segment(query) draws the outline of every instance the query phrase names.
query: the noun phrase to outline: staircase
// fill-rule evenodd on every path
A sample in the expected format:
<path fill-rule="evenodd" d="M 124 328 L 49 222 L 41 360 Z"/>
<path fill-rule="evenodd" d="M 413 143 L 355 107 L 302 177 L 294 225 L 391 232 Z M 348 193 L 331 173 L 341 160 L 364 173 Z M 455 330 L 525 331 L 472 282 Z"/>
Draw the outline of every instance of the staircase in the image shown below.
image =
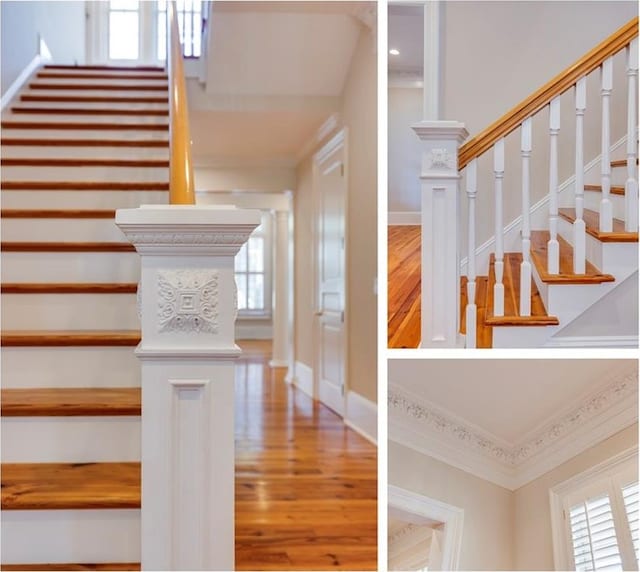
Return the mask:
<path fill-rule="evenodd" d="M 423 180 L 422 347 L 512 348 L 555 347 L 638 347 L 638 21 L 636 17 L 472 139 L 462 144 L 468 134 L 463 124 L 454 121 L 424 122 L 413 127 L 424 143 Z M 493 237 L 477 248 L 477 200 L 490 201 L 493 196 L 493 204 L 481 212 L 492 211 Z M 585 164 L 585 142 L 591 143 L 595 131 L 584 128 L 586 112 L 600 119 L 599 155 Z M 573 176 L 565 182 L 559 181 L 559 160 L 567 160 L 567 139 L 559 140 L 559 133 L 570 130 Z M 506 201 L 513 205 L 519 199 L 522 214 L 516 220 L 503 220 Z M 532 206 L 532 180 L 548 194 Z M 461 265 L 459 235 L 466 224 L 466 258 Z M 458 205 L 458 193 L 467 195 L 467 221 L 463 220 Z M 592 90 L 587 107 L 587 77 L 596 74 L 599 90 Z M 536 152 L 537 165 L 546 164 L 546 172 L 537 171 L 532 178 L 532 152 Z M 505 184 L 505 171 L 521 180 L 520 188 Z M 614 133 L 626 110 L 626 131 Z M 576 124 L 561 122 L 561 97 L 563 117 L 573 116 Z M 545 146 L 539 134 L 543 128 L 548 136 Z M 534 119 L 538 135 L 533 149 Z M 463 182 L 451 177 L 453 168 Z M 611 100 L 614 85 L 617 99 Z M 442 222 L 456 220 L 457 225 Z"/>
<path fill-rule="evenodd" d="M 37 71 L 2 117 L 2 570 L 86 569 L 139 570 L 140 554 L 140 366 L 132 351 L 141 339 L 135 304 L 140 259 L 113 221 L 117 208 L 169 202 L 168 93 L 166 72 L 158 68 L 81 67 L 48 65 Z"/>

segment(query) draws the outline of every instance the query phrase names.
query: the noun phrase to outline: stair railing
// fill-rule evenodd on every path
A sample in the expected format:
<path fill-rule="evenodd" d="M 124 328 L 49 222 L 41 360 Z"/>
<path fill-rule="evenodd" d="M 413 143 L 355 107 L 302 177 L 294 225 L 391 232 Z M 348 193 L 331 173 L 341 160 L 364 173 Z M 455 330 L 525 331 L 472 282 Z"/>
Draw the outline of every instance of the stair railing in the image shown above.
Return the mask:
<path fill-rule="evenodd" d="M 613 57 L 625 48 L 628 101 L 625 200 L 625 231 L 638 231 L 637 130 L 638 22 L 636 17 L 476 136 L 461 145 L 467 134 L 463 124 L 450 121 L 429 121 L 415 125 L 414 129 L 424 144 L 422 170 L 422 217 L 423 233 L 421 347 L 452 347 L 462 345 L 473 348 L 477 346 L 476 297 L 478 293 L 476 275 L 476 200 L 484 193 L 478 187 L 478 158 L 493 149 L 495 247 L 493 301 L 493 316 L 505 316 L 504 268 L 503 180 L 505 171 L 505 138 L 517 129 L 521 130 L 522 192 L 522 223 L 519 310 L 520 316 L 531 316 L 531 281 L 530 160 L 532 148 L 532 118 L 545 108 L 549 109 L 549 237 L 547 245 L 548 275 L 560 274 L 559 217 L 558 138 L 560 127 L 560 96 L 575 87 L 576 140 L 575 153 L 575 220 L 573 224 L 574 274 L 586 274 L 586 227 L 584 219 L 584 163 L 583 120 L 586 108 L 586 77 L 596 69 L 601 69 L 602 122 L 601 175 L 602 196 L 599 207 L 600 232 L 612 232 L 610 137 L 610 98 L 613 82 Z M 468 201 L 468 247 L 465 319 L 466 340 L 458 334 L 460 310 L 460 269 L 458 248 L 450 243 L 458 240 L 458 231 L 436 232 L 443 224 L 438 218 L 447 214 L 447 220 L 459 220 L 457 180 L 464 174 L 466 178 L 466 193 Z M 442 260 L 443 252 L 456 252 L 455 264 L 458 272 L 454 282 L 449 262 Z M 450 207 L 438 213 L 434 209 L 439 195 L 446 196 Z M 448 195 L 452 179 L 456 179 L 455 196 Z M 458 153 L 451 157 L 451 149 Z"/>
<path fill-rule="evenodd" d="M 170 204 L 194 204 L 195 200 L 193 168 L 191 154 L 191 140 L 190 135 L 186 85 L 184 72 L 182 48 L 181 48 L 175 0 L 167 2 L 167 58 L 166 62 L 169 81 L 169 100 L 170 174 Z"/>

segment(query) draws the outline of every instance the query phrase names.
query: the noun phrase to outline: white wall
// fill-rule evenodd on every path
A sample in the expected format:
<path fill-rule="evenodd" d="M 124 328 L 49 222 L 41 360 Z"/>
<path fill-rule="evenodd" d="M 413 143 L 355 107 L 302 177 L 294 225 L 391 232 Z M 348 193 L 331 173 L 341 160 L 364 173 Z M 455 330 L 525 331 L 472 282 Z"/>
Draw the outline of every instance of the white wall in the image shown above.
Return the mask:
<path fill-rule="evenodd" d="M 423 108 L 422 88 L 408 88 L 390 87 L 388 91 L 388 172 L 388 209 L 390 213 L 403 212 L 416 212 L 420 210 L 420 182 L 419 178 L 421 158 L 421 142 L 410 126 L 422 119 Z M 390 225 L 395 221 L 390 220 Z"/>
<path fill-rule="evenodd" d="M 638 443 L 638 425 L 634 424 L 563 464 L 514 492 L 515 502 L 515 516 L 514 520 L 515 538 L 515 567 L 519 570 L 554 570 L 549 493 L 549 489 L 635 445 Z"/>
<path fill-rule="evenodd" d="M 1 90 L 3 95 L 11 84 L 38 53 L 39 41 L 40 36 L 45 40 L 55 63 L 85 63 L 85 3 L 81 1 L 35 1 L 37 2 L 4 0 L 0 2 L 1 36 L 0 42 L 1 46 L 0 76 Z"/>
<path fill-rule="evenodd" d="M 257 191 L 263 193 L 278 193 L 296 188 L 296 175 L 294 167 L 215 167 L 203 165 L 199 167 L 196 163 L 194 169 L 195 187 L 197 191 L 231 191 L 235 190 L 250 191 Z"/>
<path fill-rule="evenodd" d="M 393 441 L 389 441 L 388 456 L 388 474 L 389 484 L 415 492 L 460 508 L 464 510 L 464 522 L 459 570 L 514 570 L 513 492 L 415 451 Z"/>

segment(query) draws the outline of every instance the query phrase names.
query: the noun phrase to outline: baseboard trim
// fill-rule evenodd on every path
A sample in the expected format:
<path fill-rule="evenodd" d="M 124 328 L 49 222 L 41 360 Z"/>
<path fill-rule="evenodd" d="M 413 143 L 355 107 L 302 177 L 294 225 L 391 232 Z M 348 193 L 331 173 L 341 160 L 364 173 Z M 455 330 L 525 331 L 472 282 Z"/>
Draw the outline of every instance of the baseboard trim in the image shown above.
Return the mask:
<path fill-rule="evenodd" d="M 352 391 L 347 391 L 346 410 L 343 423 L 377 446 L 377 404 Z"/>
<path fill-rule="evenodd" d="M 543 347 L 569 348 L 586 348 L 590 347 L 599 348 L 629 348 L 638 349 L 639 340 L 638 336 L 578 336 L 570 337 L 566 337 L 550 338 Z"/>
<path fill-rule="evenodd" d="M 313 369 L 302 362 L 296 361 L 294 374 L 292 380 L 293 384 L 309 396 L 313 398 Z"/>
<path fill-rule="evenodd" d="M 0 99 L 0 111 L 4 111 L 5 108 L 22 89 L 25 84 L 29 79 L 35 70 L 45 63 L 51 60 L 51 55 L 43 39 L 40 36 L 39 41 L 39 53 L 27 65 L 9 87 Z"/>
<path fill-rule="evenodd" d="M 397 211 L 395 212 L 388 212 L 388 225 L 421 225 L 421 211 L 411 211 L 405 212 Z"/>
<path fill-rule="evenodd" d="M 273 335 L 272 324 L 245 324 L 238 320 L 235 325 L 235 335 L 236 339 L 250 339 L 259 340 L 272 339 Z M 288 366 L 288 361 L 283 364 Z"/>

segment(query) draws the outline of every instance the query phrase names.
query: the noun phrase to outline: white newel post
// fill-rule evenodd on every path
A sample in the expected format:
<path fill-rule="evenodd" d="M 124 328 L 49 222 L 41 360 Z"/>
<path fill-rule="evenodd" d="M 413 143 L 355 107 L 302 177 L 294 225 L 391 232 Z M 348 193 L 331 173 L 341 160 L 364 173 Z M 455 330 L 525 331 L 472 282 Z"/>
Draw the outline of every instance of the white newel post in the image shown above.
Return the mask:
<path fill-rule="evenodd" d="M 142 460 L 141 561 L 143 570 L 234 570 L 234 365 L 241 350 L 235 345 L 236 289 L 234 275 L 234 256 L 260 222 L 260 212 L 217 206 L 152 206 L 117 211 L 116 222 L 141 256 L 141 279 L 138 293 L 142 338 L 136 352 L 141 361 L 142 405 Z"/>
<path fill-rule="evenodd" d="M 272 358 L 270 362 L 270 367 L 285 367 L 289 364 L 287 355 L 288 349 L 288 280 L 289 218 L 289 211 L 277 210 L 275 214 L 275 241 L 274 287 L 273 330 L 273 337 Z"/>
<path fill-rule="evenodd" d="M 422 243 L 421 282 L 421 347 L 452 347 L 461 346 L 463 341 L 459 333 L 460 319 L 460 226 L 462 222 L 460 216 L 459 179 L 457 155 L 459 146 L 469 135 L 463 124 L 455 121 L 424 121 L 411 126 L 423 143 L 421 177 Z"/>

